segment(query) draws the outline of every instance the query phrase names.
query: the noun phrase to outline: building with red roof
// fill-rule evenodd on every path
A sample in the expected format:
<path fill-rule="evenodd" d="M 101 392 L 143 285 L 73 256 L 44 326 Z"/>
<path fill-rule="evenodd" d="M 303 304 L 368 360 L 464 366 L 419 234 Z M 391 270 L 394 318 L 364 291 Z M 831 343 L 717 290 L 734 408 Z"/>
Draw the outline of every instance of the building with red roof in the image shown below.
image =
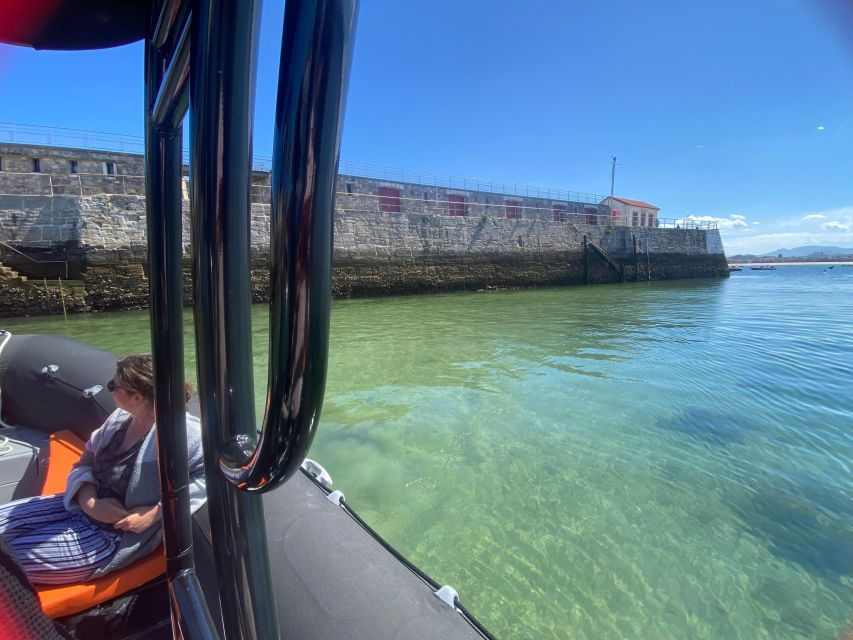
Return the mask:
<path fill-rule="evenodd" d="M 606 205 L 610 213 L 612 224 L 620 226 L 643 227 L 656 227 L 660 208 L 647 202 L 614 196 L 609 196 L 600 203 Z"/>

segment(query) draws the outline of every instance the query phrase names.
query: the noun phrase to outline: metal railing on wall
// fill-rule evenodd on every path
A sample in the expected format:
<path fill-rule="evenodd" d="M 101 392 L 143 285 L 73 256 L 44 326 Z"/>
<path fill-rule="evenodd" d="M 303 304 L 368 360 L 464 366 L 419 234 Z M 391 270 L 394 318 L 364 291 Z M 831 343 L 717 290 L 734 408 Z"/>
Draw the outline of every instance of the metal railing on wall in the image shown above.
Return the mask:
<path fill-rule="evenodd" d="M 586 192 L 581 192 L 495 180 L 452 175 L 435 172 L 398 168 L 366 163 L 345 161 L 340 163 L 339 173 L 345 176 L 351 176 L 436 187 L 510 195 L 597 204 L 607 196 Z"/>
<path fill-rule="evenodd" d="M 344 191 L 339 191 L 335 194 L 340 198 L 348 197 L 365 199 L 371 202 L 371 208 L 339 207 L 345 211 L 363 211 L 391 213 L 400 212 L 424 215 L 469 216 L 483 215 L 500 218 L 519 219 L 532 219 L 581 222 L 585 218 L 588 224 L 599 226 L 714 230 L 719 227 L 716 221 L 696 220 L 689 217 L 675 218 L 659 218 L 637 224 L 624 224 L 620 219 L 605 215 L 573 210 L 531 206 L 520 203 L 484 203 L 472 201 L 459 202 L 455 201 L 401 197 L 397 198 L 375 194 Z M 144 175 L 116 175 L 96 173 L 53 174 L 41 173 L 0 172 L 0 195 L 22 195 L 18 192 L 5 191 L 3 178 L 7 176 L 27 176 L 29 180 L 36 175 L 41 183 L 41 194 L 33 194 L 31 190 L 27 195 L 86 195 L 96 193 L 106 193 L 118 195 L 145 195 Z M 264 200 L 268 199 L 270 185 L 252 184 L 253 193 Z M 584 204 L 579 199 L 568 203 Z M 111 187 L 110 191 L 105 191 L 105 185 Z M 388 205 L 393 200 L 399 204 Z"/>
<path fill-rule="evenodd" d="M 446 209 L 431 209 L 427 211 L 404 211 L 411 214 L 468 218 L 479 219 L 485 221 L 489 219 L 501 219 L 518 220 L 519 222 L 548 221 L 577 224 L 585 224 L 595 226 L 617 226 L 611 224 L 609 217 L 605 215 L 573 213 L 565 214 L 558 220 L 548 217 L 551 213 L 545 209 L 539 210 L 540 216 L 530 211 L 525 215 L 517 216 L 491 213 L 487 211 L 477 210 L 472 206 L 461 212 L 457 209 L 450 208 Z M 378 213 L 375 209 L 343 207 L 337 210 L 348 213 Z"/>
<path fill-rule="evenodd" d="M 144 137 L 130 134 L 121 134 L 80 129 L 0 122 L 0 142 L 75 148 L 96 151 L 117 152 L 144 155 Z M 253 156 L 253 169 L 259 171 L 269 171 L 272 164 L 272 157 L 260 156 Z M 189 145 L 184 145 L 183 160 L 185 165 L 189 165 Z"/>
<path fill-rule="evenodd" d="M 64 264 L 65 279 L 68 280 L 69 274 L 69 264 L 67 260 L 42 260 L 36 259 L 24 253 L 3 241 L 0 241 L 0 247 L 21 256 L 31 262 L 38 264 Z"/>
<path fill-rule="evenodd" d="M 387 213 L 402 212 L 418 213 L 435 211 L 442 215 L 456 215 L 460 211 L 473 212 L 469 215 L 486 214 L 499 217 L 519 218 L 538 218 L 549 217 L 554 213 L 561 215 L 600 215 L 584 211 L 570 210 L 564 205 L 560 208 L 552 208 L 524 204 L 520 201 L 512 202 L 481 202 L 474 200 L 446 200 L 438 198 L 427 198 L 399 197 L 359 192 L 337 191 L 336 195 L 344 202 L 348 199 L 364 199 L 371 203 L 371 211 L 378 211 Z M 592 211 L 599 211 L 599 207 L 595 207 Z M 609 216 L 601 215 L 604 219 Z"/>
<path fill-rule="evenodd" d="M 95 150 L 116 151 L 127 153 L 142 154 L 144 150 L 144 137 L 140 136 L 61 127 L 51 127 L 16 123 L 0 122 L 0 140 L 15 143 L 79 148 Z"/>
<path fill-rule="evenodd" d="M 523 184 L 514 182 L 453 175 L 437 172 L 394 167 L 351 161 L 342 161 L 338 172 L 349 176 L 384 180 L 444 188 L 571 201 L 592 204 L 599 204 L 605 197 L 599 194 Z M 117 151 L 127 153 L 142 154 L 144 150 L 144 136 L 119 134 L 79 129 L 0 122 L 0 141 L 16 143 L 79 148 L 102 151 Z M 257 171 L 270 171 L 273 159 L 268 156 L 254 155 L 252 161 L 253 169 Z M 184 163 L 189 164 L 189 145 L 184 145 Z"/>
<path fill-rule="evenodd" d="M 426 215 L 490 219 L 512 219 L 522 221 L 530 221 L 534 220 L 560 222 L 598 226 L 614 226 L 619 225 L 610 216 L 592 212 L 526 205 L 520 203 L 485 203 L 473 201 L 455 201 L 436 199 L 426 199 L 402 197 L 398 198 L 374 194 L 337 192 L 339 206 L 338 210 L 350 213 L 373 213 L 388 214 L 401 213 L 417 215 Z M 360 202 L 349 205 L 351 200 Z"/>
<path fill-rule="evenodd" d="M 0 176 L 0 195 L 88 195 L 94 193 L 108 193 L 118 195 L 145 195 L 145 177 L 141 175 L 107 174 L 99 173 L 79 173 L 55 174 L 39 172 L 17 172 L 1 171 Z M 42 193 L 33 193 L 33 184 L 28 185 L 27 193 L 22 194 L 20 190 L 14 191 L 9 191 L 5 179 L 10 176 L 14 182 L 14 176 L 26 176 L 28 181 L 35 179 L 42 184 L 38 187 Z M 103 191 L 107 185 L 111 187 L 111 191 Z"/>
<path fill-rule="evenodd" d="M 718 221 L 696 220 L 689 217 L 683 217 L 674 219 L 668 218 L 659 219 L 655 226 L 662 228 L 679 229 L 690 229 L 713 230 L 718 229 Z"/>
<path fill-rule="evenodd" d="M 405 213 L 423 215 L 462 216 L 470 217 L 483 216 L 495 218 L 565 222 L 615 227 L 712 230 L 718 228 L 717 221 L 697 220 L 686 218 L 641 218 L 637 224 L 627 224 L 620 219 L 606 214 L 592 213 L 585 211 L 569 210 L 565 208 L 528 206 L 521 203 L 484 203 L 472 201 L 454 201 L 400 197 L 374 194 L 339 191 L 335 194 L 343 205 L 338 208 L 342 211 L 355 212 Z M 353 200 L 365 199 L 370 203 L 370 207 L 347 206 L 347 197 Z"/>
<path fill-rule="evenodd" d="M 344 183 L 347 177 L 362 178 L 433 187 L 520 197 L 538 198 L 575 203 L 597 205 L 607 197 L 599 194 L 469 177 L 343 160 L 338 169 Z M 144 149 L 144 137 L 80 129 L 0 122 L 0 141 L 142 154 Z M 33 172 L 19 174 L 29 176 L 42 175 L 44 195 L 66 194 L 85 196 L 88 188 L 92 194 L 108 183 L 117 195 L 144 195 L 144 175 L 85 173 L 51 174 Z M 713 230 L 719 228 L 716 221 L 696 220 L 689 217 L 675 218 L 657 218 L 653 224 L 627 225 L 606 215 L 566 211 L 564 216 L 595 218 L 597 225 Z M 253 159 L 253 170 L 269 172 L 272 162 L 271 157 L 255 155 Z M 454 203 L 452 211 L 449 203 L 443 203 L 447 212 L 440 212 L 441 206 L 432 206 L 434 215 L 455 215 L 459 203 Z M 540 208 L 541 215 L 521 214 L 523 218 L 549 219 L 552 212 Z M 466 207 L 501 207 L 501 205 L 467 202 Z M 253 184 L 253 191 L 268 192 L 269 186 Z M 356 194 L 340 192 L 337 195 L 357 195 L 378 198 L 377 194 Z M 184 163 L 189 163 L 189 151 L 186 145 L 184 152 Z M 6 194 L 0 181 L 0 195 L 21 195 Z M 537 208 L 519 206 L 514 209 L 532 210 Z M 17 175 L 12 172 L 0 172 L 0 176 Z M 501 215 L 495 211 L 493 217 L 516 217 Z M 76 181 L 76 194 L 70 192 L 75 186 Z"/>

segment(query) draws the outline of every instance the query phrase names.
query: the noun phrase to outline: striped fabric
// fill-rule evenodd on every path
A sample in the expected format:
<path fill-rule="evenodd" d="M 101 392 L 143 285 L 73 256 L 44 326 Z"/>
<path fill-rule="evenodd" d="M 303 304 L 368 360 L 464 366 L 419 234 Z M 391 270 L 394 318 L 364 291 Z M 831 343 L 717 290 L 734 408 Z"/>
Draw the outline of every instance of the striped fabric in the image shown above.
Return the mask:
<path fill-rule="evenodd" d="M 63 494 L 22 499 L 0 506 L 0 532 L 11 547 L 28 578 L 34 584 L 59 585 L 87 580 L 94 570 L 108 564 L 115 553 L 122 534 L 100 527 L 80 511 L 67 511 L 63 503 Z"/>

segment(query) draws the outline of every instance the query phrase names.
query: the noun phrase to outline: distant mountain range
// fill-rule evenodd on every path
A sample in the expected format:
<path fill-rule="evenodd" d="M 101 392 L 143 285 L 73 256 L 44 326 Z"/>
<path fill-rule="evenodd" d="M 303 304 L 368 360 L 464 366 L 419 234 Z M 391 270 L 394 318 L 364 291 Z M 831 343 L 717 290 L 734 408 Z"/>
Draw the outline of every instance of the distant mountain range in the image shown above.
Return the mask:
<path fill-rule="evenodd" d="M 827 256 L 836 255 L 853 255 L 853 248 L 845 248 L 834 246 L 807 245 L 789 249 L 785 248 L 763 254 L 762 256 L 802 257 L 806 257 L 815 254 L 822 254 Z"/>

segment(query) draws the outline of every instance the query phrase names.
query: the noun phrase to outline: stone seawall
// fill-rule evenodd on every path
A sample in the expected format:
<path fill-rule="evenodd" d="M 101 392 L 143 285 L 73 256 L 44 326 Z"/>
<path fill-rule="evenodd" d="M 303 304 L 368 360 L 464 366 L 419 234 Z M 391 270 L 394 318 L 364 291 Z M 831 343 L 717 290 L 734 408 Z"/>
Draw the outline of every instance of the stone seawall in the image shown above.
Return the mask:
<path fill-rule="evenodd" d="M 584 283 L 601 283 L 640 279 L 667 279 L 728 276 L 728 269 L 718 231 L 689 229 L 619 228 L 542 220 L 515 220 L 485 216 L 476 218 L 426 216 L 414 214 L 339 211 L 336 215 L 333 286 L 335 296 L 362 296 L 503 287 L 522 287 Z M 597 244 L 612 261 L 588 248 L 584 267 L 584 238 L 588 243 Z M 638 248 L 635 260 L 634 237 Z"/>
<path fill-rule="evenodd" d="M 614 227 L 585 224 L 585 216 L 570 216 L 571 221 L 552 221 L 543 214 L 532 219 L 506 219 L 497 207 L 478 215 L 450 216 L 433 211 L 397 213 L 379 211 L 367 201 L 354 207 L 346 191 L 336 200 L 333 291 L 336 296 L 367 296 L 500 287 L 519 287 L 657 279 L 727 276 L 728 272 L 719 233 L 715 230 Z M 137 308 L 146 306 L 148 292 L 144 195 L 100 193 L 92 195 L 0 194 L 0 262 L 30 279 L 0 279 L 0 316 L 62 313 L 57 279 L 72 280 L 65 294 L 66 309 L 77 311 Z M 255 302 L 268 300 L 269 205 L 260 196 L 252 206 L 252 291 Z M 189 204 L 184 205 L 186 299 L 189 303 Z"/>

